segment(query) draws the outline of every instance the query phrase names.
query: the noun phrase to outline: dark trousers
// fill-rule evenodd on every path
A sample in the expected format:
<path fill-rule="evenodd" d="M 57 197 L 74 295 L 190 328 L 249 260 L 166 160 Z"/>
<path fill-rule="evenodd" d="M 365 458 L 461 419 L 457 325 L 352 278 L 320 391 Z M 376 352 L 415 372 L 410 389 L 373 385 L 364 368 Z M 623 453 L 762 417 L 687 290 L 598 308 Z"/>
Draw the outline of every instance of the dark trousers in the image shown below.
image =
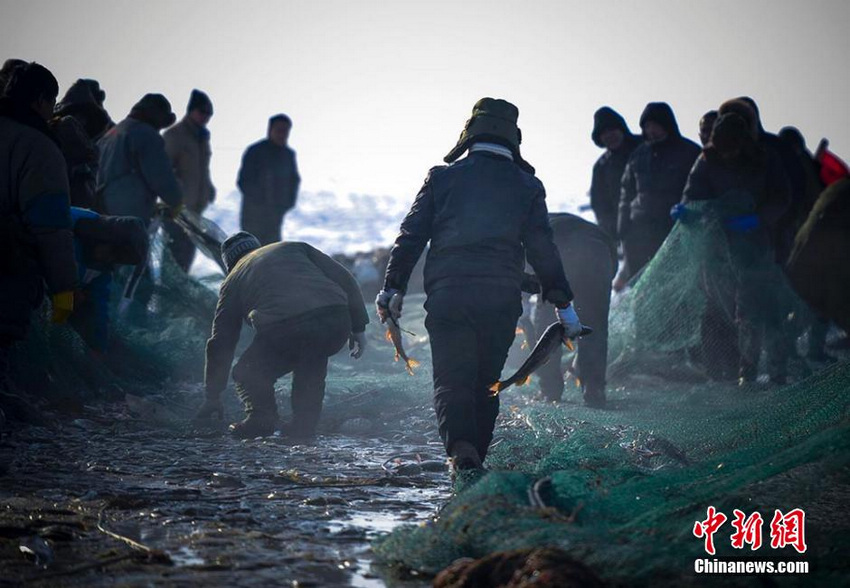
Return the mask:
<path fill-rule="evenodd" d="M 249 414 L 255 411 L 278 414 L 274 394 L 274 385 L 278 378 L 292 372 L 293 378 L 291 397 L 293 417 L 292 435 L 307 436 L 314 434 L 320 416 L 325 390 L 328 358 L 340 351 L 348 339 L 351 329 L 350 316 L 347 307 L 328 307 L 289 320 L 279 325 L 270 326 L 257 333 L 249 347 L 240 358 L 233 370 L 233 378 L 237 392 Z"/>
<path fill-rule="evenodd" d="M 261 245 L 266 245 L 277 242 L 282 241 L 282 226 L 285 214 L 267 207 L 243 206 L 240 224 L 242 230 L 250 233 L 256 237 L 260 241 Z"/>
<path fill-rule="evenodd" d="M 575 363 L 576 375 L 581 382 L 584 397 L 589 400 L 601 400 L 605 398 L 608 340 L 608 321 L 611 292 L 611 283 L 616 270 L 608 245 L 601 241 L 589 240 L 572 244 L 560 243 L 556 237 L 564 268 L 574 294 L 574 307 L 582 322 L 593 328 L 593 333 L 577 342 L 578 349 Z M 543 396 L 551 400 L 561 400 L 564 388 L 564 380 L 561 362 L 562 351 L 558 351 L 552 358 L 537 371 Z M 536 308 L 535 329 L 538 334 L 542 334 L 547 326 L 556 321 L 554 305 L 542 303 Z"/>
<path fill-rule="evenodd" d="M 651 222 L 634 220 L 630 225 L 623 242 L 626 264 L 630 271 L 630 277 L 638 273 L 655 255 L 671 230 L 671 225 L 665 222 Z"/>
<path fill-rule="evenodd" d="M 453 286 L 441 288 L 429 294 L 425 306 L 427 313 L 425 324 L 429 334 L 432 353 L 434 393 L 434 401 L 439 430 L 448 454 L 457 441 L 464 440 L 476 447 L 481 458 L 485 457 L 491 441 L 499 408 L 499 398 L 490 394 L 489 387 L 499 380 L 510 347 L 514 339 L 517 321 L 522 311 L 520 290 L 509 287 L 471 284 L 463 287 Z"/>

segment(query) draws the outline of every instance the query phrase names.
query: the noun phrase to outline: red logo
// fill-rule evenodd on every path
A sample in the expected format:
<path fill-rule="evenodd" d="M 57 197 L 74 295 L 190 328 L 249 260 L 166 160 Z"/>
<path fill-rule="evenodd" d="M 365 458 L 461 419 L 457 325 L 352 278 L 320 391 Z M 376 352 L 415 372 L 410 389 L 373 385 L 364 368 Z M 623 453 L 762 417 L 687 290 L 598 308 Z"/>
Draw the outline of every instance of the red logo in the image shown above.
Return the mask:
<path fill-rule="evenodd" d="M 798 508 L 784 514 L 776 509 L 770 524 L 770 547 L 775 550 L 791 546 L 799 553 L 805 553 L 807 549 L 805 538 L 805 512 Z M 755 512 L 748 516 L 742 510 L 734 509 L 734 518 L 731 523 L 735 530 L 731 537 L 731 546 L 735 549 L 744 549 L 747 544 L 752 552 L 762 547 L 762 531 L 764 520 L 760 513 Z M 714 506 L 708 506 L 706 520 L 695 522 L 693 529 L 694 536 L 704 540 L 704 550 L 710 555 L 716 555 L 714 535 L 725 523 L 728 519 L 726 515 L 717 511 Z"/>
<path fill-rule="evenodd" d="M 805 515 L 804 511 L 798 508 L 791 511 L 784 515 L 779 510 L 775 510 L 775 513 L 770 525 L 771 529 L 771 547 L 775 549 L 783 548 L 789 545 L 793 546 L 798 553 L 804 553 L 807 549 L 805 541 Z"/>
<path fill-rule="evenodd" d="M 713 536 L 726 521 L 727 519 L 726 515 L 717 512 L 713 506 L 709 506 L 707 510 L 707 519 L 701 522 L 699 521 L 694 524 L 693 533 L 696 538 L 704 538 L 705 542 L 705 549 L 708 554 L 715 555 L 715 550 Z"/>

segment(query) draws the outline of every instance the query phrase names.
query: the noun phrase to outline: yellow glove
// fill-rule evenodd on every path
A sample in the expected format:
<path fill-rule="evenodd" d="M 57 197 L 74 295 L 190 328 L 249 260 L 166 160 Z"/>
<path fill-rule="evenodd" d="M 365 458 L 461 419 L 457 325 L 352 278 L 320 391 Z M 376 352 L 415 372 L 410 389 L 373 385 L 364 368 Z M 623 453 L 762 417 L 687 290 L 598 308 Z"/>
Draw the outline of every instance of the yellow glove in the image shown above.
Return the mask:
<path fill-rule="evenodd" d="M 51 322 L 57 324 L 61 324 L 65 323 L 73 312 L 74 308 L 74 291 L 66 291 L 52 295 L 52 311 Z"/>

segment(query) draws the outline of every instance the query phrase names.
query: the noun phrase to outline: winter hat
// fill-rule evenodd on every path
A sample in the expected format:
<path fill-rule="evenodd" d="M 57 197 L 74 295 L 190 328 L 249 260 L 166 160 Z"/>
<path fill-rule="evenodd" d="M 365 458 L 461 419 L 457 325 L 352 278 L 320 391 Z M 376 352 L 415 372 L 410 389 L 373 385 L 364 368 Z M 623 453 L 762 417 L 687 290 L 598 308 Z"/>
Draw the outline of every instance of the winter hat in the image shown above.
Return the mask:
<path fill-rule="evenodd" d="M 226 239 L 221 246 L 221 252 L 224 263 L 229 274 L 242 257 L 251 252 L 261 247 L 259 240 L 252 234 L 244 231 L 240 231 Z"/>
<path fill-rule="evenodd" d="M 606 147 L 601 141 L 600 137 L 603 132 L 610 129 L 621 129 L 625 135 L 631 134 L 623 117 L 613 109 L 607 106 L 603 106 L 594 113 L 594 124 L 591 136 L 594 143 L 601 148 Z"/>
<path fill-rule="evenodd" d="M 78 79 L 76 83 L 83 83 L 87 85 L 94 98 L 98 104 L 102 107 L 105 100 L 106 95 L 104 90 L 102 90 L 98 81 L 93 79 Z"/>
<path fill-rule="evenodd" d="M 741 98 L 728 100 L 721 105 L 718 110 L 719 115 L 734 113 L 740 116 L 746 121 L 751 134 L 754 139 L 758 138 L 760 134 L 760 124 L 757 111 L 753 107 L 751 102 Z"/>
<path fill-rule="evenodd" d="M 721 155 L 722 153 L 739 152 L 739 159 L 755 165 L 763 163 L 763 154 L 756 144 L 751 132 L 750 122 L 735 112 L 723 114 L 715 121 L 709 142 L 705 150 L 708 155 L 712 157 Z"/>
<path fill-rule="evenodd" d="M 779 138 L 784 141 L 798 152 L 802 153 L 806 152 L 807 149 L 805 140 L 801 132 L 795 126 L 786 126 L 781 129 L 778 134 Z"/>
<path fill-rule="evenodd" d="M 649 102 L 645 108 L 640 118 L 640 125 L 642 129 L 648 121 L 652 121 L 658 124 L 665 129 L 670 136 L 680 136 L 679 128 L 671 107 L 666 102 Z"/>
<path fill-rule="evenodd" d="M 145 122 L 149 124 L 158 130 L 161 130 L 174 124 L 176 117 L 171 108 L 169 101 L 161 94 L 157 94 L 149 93 L 133 106 L 129 117 Z"/>
<path fill-rule="evenodd" d="M 206 114 L 213 115 L 213 105 L 208 95 L 202 91 L 194 88 L 191 93 L 189 102 L 187 106 L 187 113 L 193 110 L 198 110 Z"/>
<path fill-rule="evenodd" d="M 449 164 L 455 161 L 475 142 L 490 142 L 502 145 L 511 149 L 516 163 L 523 169 L 529 173 L 534 173 L 534 168 L 522 159 L 520 154 L 521 132 L 517 125 L 518 115 L 518 110 L 516 106 L 504 100 L 486 97 L 481 99 L 474 105 L 471 117 L 467 121 L 455 147 L 445 156 L 444 161 Z"/>
<path fill-rule="evenodd" d="M 109 116 L 98 103 L 91 90 L 91 86 L 84 80 L 78 79 L 68 90 L 62 100 L 57 103 L 54 112 L 57 117 L 80 115 L 85 119 L 87 134 L 92 138 L 99 136 L 105 129 L 109 122 Z"/>

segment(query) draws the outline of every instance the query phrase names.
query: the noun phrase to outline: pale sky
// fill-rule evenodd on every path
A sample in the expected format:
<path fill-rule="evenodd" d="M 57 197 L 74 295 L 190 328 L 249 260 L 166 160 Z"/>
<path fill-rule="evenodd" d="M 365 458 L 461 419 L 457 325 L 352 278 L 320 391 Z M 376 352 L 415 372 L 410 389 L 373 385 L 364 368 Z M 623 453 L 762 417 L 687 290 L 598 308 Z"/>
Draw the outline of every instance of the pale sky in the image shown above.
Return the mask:
<path fill-rule="evenodd" d="M 241 153 L 247 145 L 264 136 L 268 116 L 283 111 L 295 120 L 290 144 L 298 153 L 304 190 L 367 193 L 411 200 L 430 166 L 438 165 L 457 139 L 474 102 L 483 95 L 504 98 L 519 106 L 524 155 L 537 169 L 553 209 L 572 210 L 585 200 L 592 164 L 601 152 L 590 141 L 593 111 L 606 103 L 622 113 L 635 132 L 642 107 L 649 101 L 669 101 L 686 136 L 696 140 L 698 117 L 730 97 L 748 94 L 758 101 L 766 129 L 774 131 L 789 123 L 800 127 L 812 149 L 825 136 L 838 154 L 850 159 L 850 80 L 848 74 L 850 2 L 843 0 L 750 0 L 534 1 L 441 2 L 323 0 L 266 2 L 78 0 L 61 2 L 0 0 L 0 56 L 39 61 L 55 73 L 63 93 L 78 76 L 98 79 L 107 94 L 106 108 L 117 122 L 145 92 L 163 92 L 181 117 L 193 86 L 208 92 L 217 112 L 211 122 L 214 180 L 221 195 L 233 191 Z"/>

